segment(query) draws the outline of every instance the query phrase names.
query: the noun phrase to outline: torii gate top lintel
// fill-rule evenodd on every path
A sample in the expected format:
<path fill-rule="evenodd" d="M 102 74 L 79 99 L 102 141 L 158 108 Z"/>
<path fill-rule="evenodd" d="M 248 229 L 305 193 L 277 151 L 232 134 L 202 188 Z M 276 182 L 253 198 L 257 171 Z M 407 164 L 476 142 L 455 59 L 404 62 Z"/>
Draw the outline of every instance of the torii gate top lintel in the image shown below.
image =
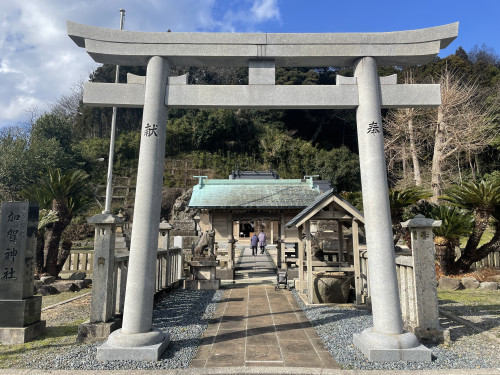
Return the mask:
<path fill-rule="evenodd" d="M 68 34 L 78 46 L 84 47 L 96 62 L 106 64 L 145 66 L 151 56 L 159 56 L 168 57 L 170 65 L 199 66 L 248 66 L 251 59 L 270 59 L 275 61 L 276 66 L 297 66 L 332 67 L 351 66 L 356 59 L 367 56 L 374 57 L 379 65 L 412 65 L 430 62 L 438 53 L 455 39 L 458 33 L 458 22 L 440 26 L 414 30 L 372 33 L 231 33 L 167 32 L 140 32 L 108 29 L 79 24 L 67 21 Z"/>

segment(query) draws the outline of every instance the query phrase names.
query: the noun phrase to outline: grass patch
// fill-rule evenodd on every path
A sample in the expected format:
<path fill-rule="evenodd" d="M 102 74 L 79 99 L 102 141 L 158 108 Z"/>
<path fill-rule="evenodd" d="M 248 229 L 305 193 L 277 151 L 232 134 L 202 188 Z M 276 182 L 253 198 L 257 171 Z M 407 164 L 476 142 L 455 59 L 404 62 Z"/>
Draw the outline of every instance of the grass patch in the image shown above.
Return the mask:
<path fill-rule="evenodd" d="M 54 348 L 58 348 L 75 345 L 76 337 L 78 333 L 78 325 L 84 322 L 86 319 L 81 319 L 62 326 L 47 327 L 45 333 L 34 340 L 24 344 L 18 345 L 4 345 L 0 344 L 0 369 L 13 368 L 24 368 L 24 358 L 27 353 L 31 356 L 50 355 Z"/>
<path fill-rule="evenodd" d="M 43 308 L 62 302 L 67 300 L 81 295 L 87 293 L 91 291 L 91 289 L 87 288 L 83 289 L 79 290 L 81 291 L 73 292 L 63 292 L 58 294 L 45 296 L 42 296 L 42 308 Z"/>
<path fill-rule="evenodd" d="M 494 234 L 494 230 L 489 225 L 484 232 L 481 238 L 480 242 L 478 246 L 479 247 L 489 242 L 493 238 Z M 460 247 L 463 248 L 465 247 L 469 237 L 462 237 L 460 240 Z"/>
<path fill-rule="evenodd" d="M 438 289 L 438 299 L 444 302 L 453 303 L 457 303 L 468 306 L 481 306 L 488 310 L 495 310 L 498 312 L 500 305 L 500 290 L 493 291 L 493 290 L 468 289 L 455 291 L 444 290 Z"/>

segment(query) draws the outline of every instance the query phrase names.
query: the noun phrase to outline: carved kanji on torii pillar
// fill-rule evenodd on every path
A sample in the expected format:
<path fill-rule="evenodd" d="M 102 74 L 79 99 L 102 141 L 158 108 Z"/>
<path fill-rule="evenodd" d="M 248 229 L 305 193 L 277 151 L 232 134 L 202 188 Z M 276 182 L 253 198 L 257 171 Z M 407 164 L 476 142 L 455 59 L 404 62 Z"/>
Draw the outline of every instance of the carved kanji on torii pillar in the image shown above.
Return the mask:
<path fill-rule="evenodd" d="M 128 75 L 126 84 L 86 83 L 84 90 L 84 104 L 93 106 L 144 107 L 133 232 L 122 329 L 111 334 L 107 342 L 98 349 L 98 359 L 132 359 L 157 360 L 168 343 L 168 337 L 152 327 L 152 305 L 155 283 L 149 280 L 156 257 L 158 225 L 168 108 L 353 109 L 357 110 L 357 126 L 367 245 L 370 256 L 369 269 L 374 326 L 354 336 L 354 343 L 370 360 L 386 360 L 430 361 L 431 351 L 420 345 L 413 334 L 403 331 L 399 301 L 389 208 L 381 113 L 380 108 L 434 107 L 441 104 L 439 85 L 396 84 L 396 76 L 378 77 L 377 66 L 391 65 L 402 66 L 428 63 L 457 37 L 458 23 L 424 29 L 383 33 L 272 34 L 260 33 L 149 33 L 104 29 L 68 22 L 68 33 L 78 46 L 83 47 L 97 63 L 147 67 L 146 77 Z M 176 66 L 243 66 L 249 68 L 249 85 L 187 85 L 187 76 L 169 77 L 169 67 Z M 354 77 L 337 76 L 336 85 L 306 86 L 275 85 L 275 70 L 276 66 L 297 67 L 354 67 Z"/>

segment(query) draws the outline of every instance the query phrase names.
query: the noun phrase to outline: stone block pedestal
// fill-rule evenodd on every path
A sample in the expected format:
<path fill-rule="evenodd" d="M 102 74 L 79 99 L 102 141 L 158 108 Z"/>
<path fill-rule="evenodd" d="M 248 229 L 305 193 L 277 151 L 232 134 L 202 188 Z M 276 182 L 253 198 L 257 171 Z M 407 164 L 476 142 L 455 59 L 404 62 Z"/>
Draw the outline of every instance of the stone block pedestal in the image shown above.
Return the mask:
<path fill-rule="evenodd" d="M 170 334 L 161 331 L 153 327 L 152 331 L 136 334 L 130 334 L 122 332 L 122 328 L 111 333 L 107 341 L 97 348 L 97 360 L 101 361 L 120 360 L 124 361 L 128 360 L 137 361 L 157 361 L 165 350 L 170 342 Z"/>
<path fill-rule="evenodd" d="M 216 268 L 216 279 L 225 280 L 234 280 L 234 269 L 230 268 Z"/>
<path fill-rule="evenodd" d="M 23 344 L 30 341 L 39 336 L 45 332 L 46 325 L 46 321 L 41 321 L 41 320 L 23 327 L 4 327 L 0 328 L 0 342 L 4 345 L 16 345 Z"/>
<path fill-rule="evenodd" d="M 3 311 L 0 315 L 0 327 L 15 328 L 21 328 L 40 321 L 41 315 L 41 310 L 42 296 L 32 296 L 32 297 L 20 300 L 0 300 L 0 311 Z"/>
<path fill-rule="evenodd" d="M 22 344 L 32 340 L 43 333 L 45 330 L 46 322 L 40 320 L 41 314 L 41 308 L 42 296 L 34 296 L 21 300 L 0 300 L 0 330 L 0 342 L 4 345 L 13 345 Z"/>
<path fill-rule="evenodd" d="M 87 322 L 79 325 L 78 330 L 78 335 L 75 342 L 94 342 L 103 341 L 107 339 L 110 334 L 121 327 L 121 319 L 116 319 L 110 322 L 97 322 L 93 323 Z"/>
<path fill-rule="evenodd" d="M 431 350 L 419 343 L 416 337 L 413 333 L 407 332 L 397 335 L 388 335 L 376 333 L 371 327 L 362 332 L 353 335 L 353 340 L 354 344 L 370 361 L 385 362 L 405 361 L 412 362 L 430 362 L 432 354 Z"/>
<path fill-rule="evenodd" d="M 214 257 L 197 257 L 188 262 L 190 269 L 191 278 L 184 280 L 184 289 L 189 290 L 218 290 L 220 286 L 220 279 L 216 279 L 216 267 L 218 264 Z"/>

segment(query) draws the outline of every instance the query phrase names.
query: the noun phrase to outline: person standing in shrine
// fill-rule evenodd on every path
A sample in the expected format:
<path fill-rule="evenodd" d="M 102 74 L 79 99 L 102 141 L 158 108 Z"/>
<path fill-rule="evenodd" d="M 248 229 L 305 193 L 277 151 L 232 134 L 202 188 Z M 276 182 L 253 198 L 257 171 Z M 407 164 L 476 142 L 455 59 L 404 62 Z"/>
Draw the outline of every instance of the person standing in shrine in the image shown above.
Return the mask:
<path fill-rule="evenodd" d="M 254 233 L 251 238 L 252 255 L 255 256 L 257 255 L 257 248 L 259 239 L 256 233 Z"/>
<path fill-rule="evenodd" d="M 260 249 L 261 249 L 261 254 L 264 254 L 265 248 L 266 244 L 267 246 L 266 239 L 267 239 L 266 234 L 265 235 L 263 228 L 262 230 L 258 237 Z"/>

